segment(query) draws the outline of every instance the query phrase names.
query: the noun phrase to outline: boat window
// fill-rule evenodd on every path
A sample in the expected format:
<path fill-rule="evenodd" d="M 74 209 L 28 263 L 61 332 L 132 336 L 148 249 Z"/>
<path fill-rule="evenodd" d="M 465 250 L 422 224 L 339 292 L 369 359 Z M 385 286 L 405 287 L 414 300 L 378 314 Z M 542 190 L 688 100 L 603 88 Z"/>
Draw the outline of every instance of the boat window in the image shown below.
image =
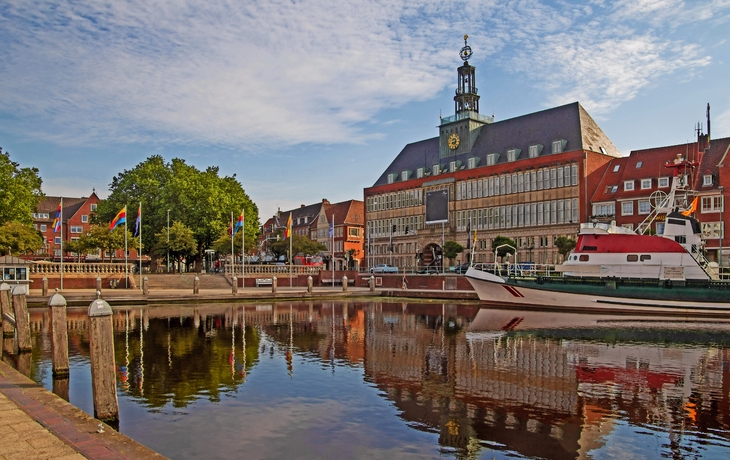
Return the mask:
<path fill-rule="evenodd" d="M 647 260 L 651 260 L 651 255 L 650 255 L 645 254 L 640 256 L 640 261 L 642 261 L 642 262 Z"/>
<path fill-rule="evenodd" d="M 584 245 L 582 248 L 582 250 L 587 251 L 595 251 L 597 250 L 597 246 L 592 246 Z"/>
<path fill-rule="evenodd" d="M 638 261 L 638 255 L 634 254 L 631 254 L 627 255 L 627 261 L 630 262 L 634 262 Z"/>
<path fill-rule="evenodd" d="M 580 255 L 579 258 L 580 261 L 588 261 L 589 259 L 589 255 L 583 254 L 584 255 Z"/>

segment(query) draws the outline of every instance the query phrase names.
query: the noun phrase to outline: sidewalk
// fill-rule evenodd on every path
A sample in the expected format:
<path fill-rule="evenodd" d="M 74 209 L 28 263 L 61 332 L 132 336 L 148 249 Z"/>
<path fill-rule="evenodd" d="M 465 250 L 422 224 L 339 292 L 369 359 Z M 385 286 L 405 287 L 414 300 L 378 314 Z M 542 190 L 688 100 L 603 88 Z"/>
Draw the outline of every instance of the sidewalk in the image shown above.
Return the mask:
<path fill-rule="evenodd" d="M 68 460 L 89 458 L 94 459 L 164 459 L 165 457 L 136 442 L 90 416 L 21 374 L 6 363 L 0 361 L 0 459 L 59 459 Z"/>

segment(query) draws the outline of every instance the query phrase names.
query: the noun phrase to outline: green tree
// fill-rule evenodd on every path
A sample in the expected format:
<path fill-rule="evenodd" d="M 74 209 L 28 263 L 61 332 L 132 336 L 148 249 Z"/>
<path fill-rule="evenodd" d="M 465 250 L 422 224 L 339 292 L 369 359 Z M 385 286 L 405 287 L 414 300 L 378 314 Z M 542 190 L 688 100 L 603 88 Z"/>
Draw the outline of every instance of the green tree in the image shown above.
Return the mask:
<path fill-rule="evenodd" d="M 157 247 L 157 234 L 164 230 L 166 235 L 168 210 L 170 219 L 182 223 L 192 231 L 196 248 L 192 258 L 198 267 L 203 258 L 204 250 L 212 247 L 229 226 L 232 214 L 236 220 L 244 209 L 244 229 L 247 247 L 254 248 L 259 229 L 258 209 L 245 192 L 235 175 L 220 177 L 218 167 L 209 167 L 202 171 L 177 158 L 166 164 L 162 156 L 152 156 L 131 170 L 126 170 L 112 179 L 109 198 L 99 205 L 98 218 L 100 222 L 109 222 L 122 207 L 128 205 L 128 222 L 134 222 L 137 205 L 141 201 L 143 224 L 142 235 L 144 247 Z"/>
<path fill-rule="evenodd" d="M 41 188 L 42 181 L 37 168 L 21 168 L 19 164 L 10 160 L 9 152 L 2 153 L 0 148 L 0 225 L 9 222 L 19 222 L 28 225 L 32 224 L 32 213 L 36 212 L 36 207 L 42 195 Z"/>
<path fill-rule="evenodd" d="M 575 248 L 576 244 L 576 240 L 565 236 L 559 236 L 555 241 L 555 245 L 558 249 L 558 253 L 562 255 L 564 260 L 570 252 Z"/>
<path fill-rule="evenodd" d="M 25 254 L 38 251 L 43 245 L 43 239 L 40 233 L 34 229 L 31 225 L 25 224 L 18 222 L 5 222 L 0 228 L 0 255 L 7 255 L 9 250 L 13 254 Z"/>
<path fill-rule="evenodd" d="M 212 248 L 217 252 L 223 254 L 231 254 L 231 238 L 227 230 L 213 243 Z M 257 243 L 255 235 L 251 234 L 246 234 L 245 239 L 245 250 L 248 255 L 255 251 L 257 247 Z M 241 233 L 239 231 L 233 236 L 234 250 L 235 254 L 240 254 L 242 249 Z"/>
<path fill-rule="evenodd" d="M 443 255 L 449 260 L 449 264 L 452 265 L 454 260 L 458 255 L 464 251 L 464 247 L 457 242 L 449 240 L 444 243 L 443 251 Z"/>
<path fill-rule="evenodd" d="M 79 245 L 83 252 L 94 249 L 98 249 L 102 251 L 102 261 L 104 256 L 104 251 L 109 252 L 111 261 L 113 252 L 118 249 L 123 249 L 125 245 L 124 242 L 124 227 L 117 227 L 114 231 L 110 231 L 108 225 L 92 225 L 87 233 L 81 236 Z M 131 236 L 131 232 L 127 231 L 127 247 L 131 249 L 138 246 L 138 239 Z"/>
<path fill-rule="evenodd" d="M 504 236 L 498 235 L 492 242 L 492 250 L 497 250 L 497 257 L 505 257 L 505 255 L 510 254 L 515 255 L 515 249 L 517 245 L 515 241 L 509 238 Z M 510 247 L 502 245 L 508 245 L 512 247 Z M 499 249 L 496 249 L 501 246 L 503 246 Z"/>
<path fill-rule="evenodd" d="M 171 258 L 181 262 L 188 257 L 196 253 L 196 243 L 193 231 L 182 222 L 176 221 L 171 224 L 169 235 L 169 245 L 168 242 L 168 234 L 166 229 L 155 234 L 156 242 L 154 250 L 158 257 L 166 257 L 168 250 Z M 178 271 L 180 271 L 180 263 L 178 263 Z"/>
<path fill-rule="evenodd" d="M 327 250 L 326 246 L 324 244 L 313 241 L 305 236 L 292 234 L 291 246 L 294 255 L 300 254 L 307 255 L 314 255 Z M 289 239 L 282 239 L 273 243 L 269 247 L 272 252 L 277 258 L 283 255 L 286 256 L 290 247 L 290 243 Z"/>

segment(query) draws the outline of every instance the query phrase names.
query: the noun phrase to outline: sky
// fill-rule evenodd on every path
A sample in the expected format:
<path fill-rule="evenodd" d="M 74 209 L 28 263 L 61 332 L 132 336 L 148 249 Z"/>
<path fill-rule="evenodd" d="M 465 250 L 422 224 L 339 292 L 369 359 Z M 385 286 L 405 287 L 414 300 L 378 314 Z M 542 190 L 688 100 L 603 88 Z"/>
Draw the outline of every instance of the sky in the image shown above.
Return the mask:
<path fill-rule="evenodd" d="M 103 199 L 114 176 L 154 155 L 183 159 L 197 167 L 219 166 L 221 175 L 235 175 L 259 209 L 261 223 L 276 212 L 328 199 L 331 203 L 363 198 L 363 188 L 372 186 L 406 144 L 438 136 L 439 117 L 454 114 L 453 99 L 464 33 L 472 49 L 481 113 L 503 120 L 578 100 L 623 154 L 638 149 L 692 142 L 696 123 L 705 123 L 706 103 L 711 103 L 712 138 L 730 137 L 730 0 L 591 0 L 587 1 L 495 0 L 241 0 L 2 0 L 0 12 L 0 146 L 21 166 L 38 167 L 46 195 L 87 196 L 94 190 Z"/>

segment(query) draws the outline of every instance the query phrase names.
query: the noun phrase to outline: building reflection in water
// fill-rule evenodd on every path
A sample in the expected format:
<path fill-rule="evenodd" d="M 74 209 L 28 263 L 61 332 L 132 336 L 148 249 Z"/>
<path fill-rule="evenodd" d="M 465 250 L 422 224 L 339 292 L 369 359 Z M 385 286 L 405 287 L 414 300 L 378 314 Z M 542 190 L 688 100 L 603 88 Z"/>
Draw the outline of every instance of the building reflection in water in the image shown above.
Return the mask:
<path fill-rule="evenodd" d="M 283 356 L 289 380 L 298 381 L 294 368 L 315 360 L 334 371 L 341 366 L 363 368 L 365 382 L 376 386 L 398 409 L 398 416 L 414 430 L 437 434 L 441 453 L 470 458 L 490 450 L 532 457 L 583 458 L 609 444 L 613 433 L 627 425 L 638 426 L 650 434 L 662 433 L 666 440 L 657 450 L 676 457 L 719 451 L 728 453 L 730 379 L 727 349 L 730 325 L 704 322 L 648 321 L 632 318 L 612 318 L 478 309 L 475 305 L 347 302 L 302 303 L 135 308 L 114 311 L 119 389 L 151 409 L 169 404 L 182 409 L 200 397 L 219 402 L 223 393 L 235 393 L 255 372 L 260 359 Z M 69 341 L 76 355 L 88 356 L 85 312 L 69 311 Z M 33 330 L 43 331 L 46 314 L 32 313 Z M 43 373 L 39 367 L 30 372 Z"/>

